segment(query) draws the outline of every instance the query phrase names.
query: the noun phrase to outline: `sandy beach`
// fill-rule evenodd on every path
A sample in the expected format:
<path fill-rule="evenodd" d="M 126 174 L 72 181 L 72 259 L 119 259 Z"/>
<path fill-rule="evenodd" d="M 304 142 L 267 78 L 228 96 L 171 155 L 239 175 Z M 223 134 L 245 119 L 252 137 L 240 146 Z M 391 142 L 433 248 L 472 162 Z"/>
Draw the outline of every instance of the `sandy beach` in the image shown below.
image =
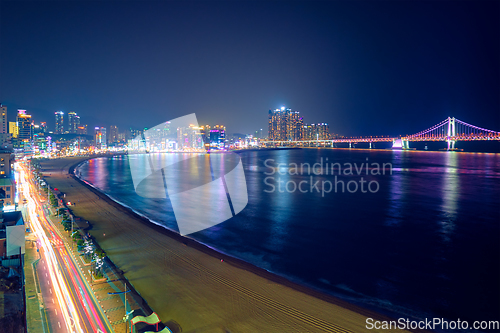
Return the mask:
<path fill-rule="evenodd" d="M 379 320 L 390 320 L 385 317 L 308 288 L 295 284 L 242 261 L 222 255 L 202 245 L 146 221 L 84 184 L 68 173 L 71 167 L 87 158 L 63 158 L 42 161 L 43 173 L 50 186 L 66 194 L 66 201 L 78 203 L 70 208 L 75 215 L 89 221 L 92 226 L 90 231 L 115 265 L 124 272 L 125 276 L 161 319 L 163 323 L 176 322 L 184 332 L 366 332 L 366 318 L 370 317 Z"/>

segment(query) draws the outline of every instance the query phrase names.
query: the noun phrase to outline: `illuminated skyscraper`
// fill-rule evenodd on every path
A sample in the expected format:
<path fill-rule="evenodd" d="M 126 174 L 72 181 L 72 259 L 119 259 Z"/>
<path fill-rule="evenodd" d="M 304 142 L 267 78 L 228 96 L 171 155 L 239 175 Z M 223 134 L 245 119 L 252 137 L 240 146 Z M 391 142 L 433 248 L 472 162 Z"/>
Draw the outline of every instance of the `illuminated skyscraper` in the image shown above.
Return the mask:
<path fill-rule="evenodd" d="M 210 142 L 210 131 L 211 127 L 210 125 L 200 126 L 200 133 L 202 136 L 203 140 L 205 144 L 209 144 Z"/>
<path fill-rule="evenodd" d="M 33 131 L 34 135 L 40 135 L 44 132 L 42 132 L 43 128 L 42 129 L 41 125 L 35 124 L 33 124 Z"/>
<path fill-rule="evenodd" d="M 19 131 L 18 130 L 17 122 L 9 122 L 9 133 L 11 133 L 13 138 L 17 138 L 18 136 Z"/>
<path fill-rule="evenodd" d="M 329 127 L 327 123 L 318 123 L 317 125 L 316 123 L 317 131 L 317 138 L 320 140 L 329 140 L 330 136 L 329 131 Z"/>
<path fill-rule="evenodd" d="M 108 143 L 114 143 L 118 142 L 118 127 L 113 125 L 111 126 L 110 127 L 109 134 L 109 138 Z"/>
<path fill-rule="evenodd" d="M 286 115 L 286 122 L 287 120 L 286 129 L 286 140 L 289 141 L 298 141 L 303 139 L 303 124 L 304 126 L 303 118 L 301 118 L 298 111 L 292 111 L 290 110 Z"/>
<path fill-rule="evenodd" d="M 269 110 L 269 132 L 268 136 L 270 140 L 283 141 L 285 140 L 286 130 L 286 122 L 285 117 L 286 111 L 285 107 L 280 108 L 282 109 Z"/>
<path fill-rule="evenodd" d="M 215 125 L 210 131 L 210 145 L 211 147 L 220 148 L 224 148 L 225 144 L 226 133 L 226 129 L 225 126 L 221 125 Z"/>
<path fill-rule="evenodd" d="M 0 105 L 0 132 L 1 134 L 5 134 L 8 133 L 7 111 L 7 107 L 1 104 Z"/>
<path fill-rule="evenodd" d="M 304 132 L 304 140 L 328 140 L 330 139 L 329 128 L 328 124 L 324 123 L 320 123 L 316 124 L 312 124 L 303 126 Z"/>
<path fill-rule="evenodd" d="M 293 111 L 289 108 L 282 107 L 279 109 L 269 110 L 269 139 L 279 141 L 295 141 L 302 140 L 303 136 L 303 129 L 304 123 L 298 111 Z"/>
<path fill-rule="evenodd" d="M 313 140 L 314 137 L 314 140 L 316 135 L 315 132 L 315 127 L 316 126 L 308 124 L 310 125 L 305 125 L 303 126 L 304 140 Z"/>
<path fill-rule="evenodd" d="M 64 114 L 62 111 L 59 111 L 55 112 L 55 133 L 59 134 L 63 134 L 64 133 L 64 129 L 63 118 Z"/>
<path fill-rule="evenodd" d="M 201 132 L 201 127 L 191 125 L 188 127 L 177 127 L 177 149 L 183 150 L 198 149 L 204 149 L 204 143 L 203 138 Z"/>
<path fill-rule="evenodd" d="M 26 110 L 18 110 L 17 121 L 18 134 L 18 138 L 21 140 L 31 142 L 33 139 L 33 127 L 31 121 L 31 115 L 26 114 Z"/>
<path fill-rule="evenodd" d="M 77 132 L 75 133 L 82 135 L 87 135 L 87 125 L 80 125 L 79 127 L 78 125 Z"/>
<path fill-rule="evenodd" d="M 80 118 L 77 114 L 76 112 L 69 112 L 68 115 L 68 132 L 73 134 L 77 133 L 77 130 L 80 124 Z"/>
<path fill-rule="evenodd" d="M 96 149 L 106 149 L 107 145 L 106 134 L 106 128 L 104 127 L 95 127 L 95 145 Z"/>
<path fill-rule="evenodd" d="M 128 140 L 132 139 L 136 139 L 138 135 L 139 136 L 142 136 L 142 132 L 141 130 L 137 130 L 130 128 L 126 133 L 126 139 Z"/>

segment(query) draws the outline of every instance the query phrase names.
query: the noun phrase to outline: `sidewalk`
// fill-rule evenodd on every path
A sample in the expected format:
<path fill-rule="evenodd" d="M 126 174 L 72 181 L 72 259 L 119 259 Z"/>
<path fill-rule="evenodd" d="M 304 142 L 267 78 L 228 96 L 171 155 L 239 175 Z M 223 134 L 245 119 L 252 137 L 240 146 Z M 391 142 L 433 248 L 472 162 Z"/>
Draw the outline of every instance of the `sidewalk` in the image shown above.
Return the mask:
<path fill-rule="evenodd" d="M 36 246 L 31 240 L 26 240 L 24 269 L 25 279 L 26 301 L 26 311 L 27 331 L 30 333 L 48 333 L 45 310 L 42 295 L 38 283 L 38 278 L 35 270 L 39 259 L 39 255 L 37 251 Z"/>

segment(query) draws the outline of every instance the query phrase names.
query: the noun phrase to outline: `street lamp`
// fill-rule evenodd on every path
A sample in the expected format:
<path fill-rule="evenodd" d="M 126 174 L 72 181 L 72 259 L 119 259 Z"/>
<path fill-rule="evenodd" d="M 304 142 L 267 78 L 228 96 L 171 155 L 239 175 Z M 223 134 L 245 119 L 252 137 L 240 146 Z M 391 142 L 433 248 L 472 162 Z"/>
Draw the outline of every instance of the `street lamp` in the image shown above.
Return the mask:
<path fill-rule="evenodd" d="M 70 239 L 71 243 L 71 247 L 72 251 L 74 249 L 73 244 L 74 243 L 73 236 L 74 230 L 73 232 L 74 227 L 73 229 L 73 224 L 74 220 L 73 215 L 70 215 L 71 219 L 71 241 Z"/>
<path fill-rule="evenodd" d="M 127 333 L 128 327 L 128 317 L 135 311 L 133 310 L 129 311 L 131 312 L 127 312 L 127 306 L 126 293 L 130 292 L 132 290 L 128 290 L 126 283 L 125 281 L 124 283 L 124 287 L 125 291 L 121 292 L 117 292 L 111 293 L 113 292 L 108 292 L 108 295 L 115 295 L 124 294 L 124 299 L 125 313 L 124 320 L 126 325 L 125 326 L 125 333 Z"/>
<path fill-rule="evenodd" d="M 78 231 L 76 230 L 71 232 L 70 241 L 72 245 L 71 248 L 73 251 L 74 249 L 73 243 L 76 241 L 73 239 L 74 234 Z"/>
<path fill-rule="evenodd" d="M 86 255 L 90 255 L 91 269 L 90 273 L 91 277 L 91 285 L 93 285 L 93 260 L 94 262 L 93 255 L 93 250 L 88 240 L 85 240 L 84 243 L 84 254 Z"/>

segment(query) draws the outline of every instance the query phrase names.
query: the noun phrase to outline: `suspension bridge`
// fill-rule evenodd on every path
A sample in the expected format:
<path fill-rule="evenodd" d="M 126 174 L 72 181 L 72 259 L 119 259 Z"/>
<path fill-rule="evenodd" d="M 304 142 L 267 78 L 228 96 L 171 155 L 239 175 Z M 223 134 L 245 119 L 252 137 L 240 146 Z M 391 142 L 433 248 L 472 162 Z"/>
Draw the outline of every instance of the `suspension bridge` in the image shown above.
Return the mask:
<path fill-rule="evenodd" d="M 349 143 L 349 148 L 358 143 L 369 143 L 369 147 L 372 148 L 372 144 L 378 142 L 393 142 L 393 148 L 404 149 L 410 149 L 409 142 L 421 142 L 442 141 L 447 143 L 447 150 L 455 150 L 455 142 L 460 141 L 473 141 L 500 140 L 500 132 L 495 131 L 479 127 L 462 121 L 453 117 L 448 118 L 433 126 L 423 131 L 411 135 L 396 137 L 385 137 L 377 136 L 363 137 L 337 138 L 326 140 L 312 140 L 290 141 L 275 141 L 269 140 L 264 142 L 266 147 L 287 146 L 300 146 L 304 147 L 311 146 L 332 147 L 337 143 Z"/>

